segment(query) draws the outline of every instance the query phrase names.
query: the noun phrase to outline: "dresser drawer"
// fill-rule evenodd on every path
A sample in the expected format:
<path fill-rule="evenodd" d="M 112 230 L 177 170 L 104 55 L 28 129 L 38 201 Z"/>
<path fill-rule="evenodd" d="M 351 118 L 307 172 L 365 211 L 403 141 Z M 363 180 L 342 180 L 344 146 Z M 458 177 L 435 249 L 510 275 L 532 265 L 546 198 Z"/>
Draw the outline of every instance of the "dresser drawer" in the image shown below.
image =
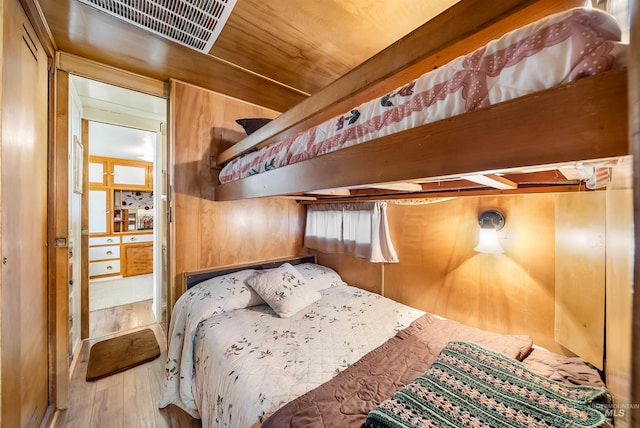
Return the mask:
<path fill-rule="evenodd" d="M 105 261 L 93 262 L 89 263 L 89 276 L 92 277 L 106 275 L 120 274 L 120 260 L 112 260 L 110 261 Z"/>
<path fill-rule="evenodd" d="M 89 247 L 89 260 L 92 261 L 99 260 L 116 259 L 120 259 L 120 245 L 114 245 L 110 246 Z"/>
<path fill-rule="evenodd" d="M 126 235 L 122 237 L 123 239 L 123 243 L 125 244 L 130 243 L 149 242 L 153 242 L 153 234 L 143 234 L 139 235 Z"/>
<path fill-rule="evenodd" d="M 102 237 L 90 237 L 89 240 L 89 246 L 106 245 L 110 245 L 119 244 L 120 242 L 120 237 L 118 236 L 106 236 Z"/>

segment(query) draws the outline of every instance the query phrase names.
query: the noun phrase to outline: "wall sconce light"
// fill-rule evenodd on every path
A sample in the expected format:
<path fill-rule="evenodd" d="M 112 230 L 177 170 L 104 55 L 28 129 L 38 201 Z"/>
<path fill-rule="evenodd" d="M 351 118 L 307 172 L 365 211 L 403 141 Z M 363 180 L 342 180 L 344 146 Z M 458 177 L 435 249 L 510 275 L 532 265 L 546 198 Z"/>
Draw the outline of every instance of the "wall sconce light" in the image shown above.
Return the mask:
<path fill-rule="evenodd" d="M 499 211 L 493 210 L 488 210 L 483 212 L 478 216 L 478 220 L 480 227 L 478 243 L 474 250 L 481 253 L 496 254 L 503 253 L 504 251 L 498 240 L 497 231 L 503 228 L 505 222 L 505 218 Z"/>

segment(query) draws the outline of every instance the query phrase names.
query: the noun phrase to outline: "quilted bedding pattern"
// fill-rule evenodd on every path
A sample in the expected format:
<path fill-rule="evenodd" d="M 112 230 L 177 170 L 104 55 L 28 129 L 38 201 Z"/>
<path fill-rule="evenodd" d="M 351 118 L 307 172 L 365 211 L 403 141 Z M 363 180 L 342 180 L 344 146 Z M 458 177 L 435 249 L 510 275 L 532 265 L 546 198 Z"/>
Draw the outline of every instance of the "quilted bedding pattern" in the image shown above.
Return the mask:
<path fill-rule="evenodd" d="M 180 382 L 180 395 L 166 394 L 164 405 L 171 402 L 202 419 L 203 427 L 245 427 L 258 426 L 270 414 L 285 403 L 330 379 L 363 356 L 409 325 L 424 313 L 376 294 L 346 285 L 337 285 L 321 291 L 322 298 L 289 318 L 280 318 L 265 304 L 211 314 L 208 310 L 203 319 L 196 310 L 183 308 L 200 322 L 188 322 L 195 330 L 190 361 L 182 361 L 183 370 L 170 376 L 169 384 Z M 188 354 L 181 357 L 188 360 Z M 184 336 L 190 337 L 188 330 Z"/>
<path fill-rule="evenodd" d="M 562 13 L 556 14 L 511 32 L 468 55 L 460 57 L 436 70 L 430 72 L 380 98 L 372 100 L 306 131 L 280 142 L 232 160 L 222 170 L 219 176 L 220 182 L 225 183 L 298 162 L 391 134 L 556 86 L 612 68 L 619 57 L 623 58 L 624 48 L 613 41 L 620 40 L 620 28 L 613 17 L 597 9 L 576 8 Z"/>
<path fill-rule="evenodd" d="M 522 335 L 506 335 L 489 332 L 466 326 L 451 320 L 443 320 L 426 313 L 407 328 L 326 383 L 293 401 L 276 412 L 261 426 L 265 428 L 300 427 L 362 427 L 370 411 L 398 390 L 425 372 L 438 357 L 442 349 L 451 341 L 467 341 L 476 343 L 501 354 L 520 360 L 530 352 L 532 344 L 530 337 Z"/>

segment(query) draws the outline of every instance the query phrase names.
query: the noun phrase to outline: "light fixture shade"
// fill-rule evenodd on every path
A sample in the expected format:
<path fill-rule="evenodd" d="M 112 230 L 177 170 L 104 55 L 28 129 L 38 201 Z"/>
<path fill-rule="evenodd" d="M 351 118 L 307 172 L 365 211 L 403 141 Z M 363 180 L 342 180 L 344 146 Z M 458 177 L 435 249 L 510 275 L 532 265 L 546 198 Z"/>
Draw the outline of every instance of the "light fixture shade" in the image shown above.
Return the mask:
<path fill-rule="evenodd" d="M 474 250 L 478 252 L 490 254 L 499 254 L 505 252 L 498 241 L 497 230 L 494 228 L 481 228 L 479 232 L 479 238 L 478 243 Z"/>
<path fill-rule="evenodd" d="M 501 229 L 504 226 L 505 220 L 504 216 L 499 211 L 493 210 L 488 210 L 481 213 L 478 217 L 478 222 L 480 226 L 478 245 L 473 249 L 478 252 L 490 254 L 499 254 L 504 252 L 498 240 L 497 231 Z"/>

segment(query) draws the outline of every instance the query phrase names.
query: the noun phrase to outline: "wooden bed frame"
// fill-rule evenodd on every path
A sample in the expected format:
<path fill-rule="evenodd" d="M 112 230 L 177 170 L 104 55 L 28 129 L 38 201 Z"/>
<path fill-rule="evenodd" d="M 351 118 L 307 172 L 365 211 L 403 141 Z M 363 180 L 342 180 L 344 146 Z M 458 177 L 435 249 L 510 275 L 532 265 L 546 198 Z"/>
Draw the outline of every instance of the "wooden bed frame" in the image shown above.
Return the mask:
<path fill-rule="evenodd" d="M 264 269 L 270 269 L 278 267 L 285 263 L 289 263 L 292 265 L 296 265 L 304 263 L 315 263 L 316 261 L 315 255 L 311 254 L 290 258 L 286 258 L 264 262 L 260 262 L 252 264 L 237 265 L 226 267 L 188 272 L 184 272 L 184 281 L 186 285 L 186 290 L 208 279 L 247 269 L 255 269 L 259 270 Z"/>
<path fill-rule="evenodd" d="M 623 68 L 461 115 L 405 131 L 305 161 L 215 187 L 215 200 L 229 200 L 282 195 L 301 195 L 309 191 L 427 179 L 444 179 L 462 174 L 503 171 L 521 167 L 612 158 L 629 155 L 627 115 L 627 70 Z M 325 88 L 219 155 L 215 161 L 220 165 L 254 148 L 260 148 L 320 123 L 362 102 L 383 94 L 435 67 L 472 50 L 508 31 L 553 13 L 580 5 L 583 1 L 567 0 L 562 2 L 502 0 L 488 3 L 481 0 L 462 0 L 454 6 Z"/>

